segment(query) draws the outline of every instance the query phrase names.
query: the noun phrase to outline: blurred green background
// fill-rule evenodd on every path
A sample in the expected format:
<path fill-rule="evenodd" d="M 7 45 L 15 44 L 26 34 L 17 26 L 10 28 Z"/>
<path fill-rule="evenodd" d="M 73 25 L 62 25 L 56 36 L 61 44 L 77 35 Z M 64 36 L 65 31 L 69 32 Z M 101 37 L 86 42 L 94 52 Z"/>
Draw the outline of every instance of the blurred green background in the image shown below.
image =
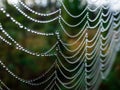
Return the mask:
<path fill-rule="evenodd" d="M 14 46 L 9 46 L 0 40 L 0 60 L 2 60 L 5 64 L 5 65 L 9 67 L 9 69 L 16 73 L 18 75 L 23 78 L 29 78 L 27 79 L 33 78 L 41 74 L 50 67 L 50 66 L 54 61 L 54 57 L 48 58 L 50 57 L 37 57 L 29 55 L 21 51 L 16 50 Z M 55 36 L 49 37 L 41 36 L 37 36 L 19 28 L 8 18 L 2 13 L 0 13 L 0 22 L 8 33 L 18 42 L 24 47 L 37 52 L 44 52 L 50 48 L 56 42 L 56 38 Z M 37 24 L 32 22 L 28 20 L 22 15 L 12 6 L 5 0 L 0 0 L 0 6 L 1 6 L 5 7 L 7 12 L 18 21 L 22 23 L 24 26 L 44 32 L 54 32 L 59 29 L 57 21 L 53 22 L 49 24 Z M 114 65 L 107 79 L 102 82 L 100 87 L 99 90 L 119 90 L 120 86 L 120 53 L 119 51 Z M 54 11 L 58 9 L 58 6 L 55 5 L 57 4 L 56 0 L 45 0 L 44 1 L 44 5 L 40 4 L 39 0 L 36 0 L 38 3 L 35 2 L 35 0 L 25 0 L 26 4 L 27 2 L 31 8 L 39 12 L 39 11 L 44 13 L 47 12 Z M 0 66 L 0 79 L 1 79 L 5 82 L 7 82 L 7 84 L 11 89 L 16 90 L 31 90 L 30 87 L 28 87 L 24 85 L 17 82 L 18 81 L 8 77 L 12 77 L 6 73 Z M 76 15 L 79 14 L 80 11 L 84 9 L 85 5 L 85 4 L 84 0 L 74 0 L 70 2 L 68 1 L 70 0 L 65 0 L 64 2 L 66 6 L 71 12 L 72 13 Z M 63 13 L 62 13 L 68 22 L 73 20 L 67 15 Z M 30 15 L 31 17 L 38 18 L 39 20 L 39 17 L 26 11 L 26 13 Z M 74 33 L 78 31 L 77 29 L 73 32 L 71 29 L 69 33 Z M 0 31 L 0 35 L 6 38 L 7 40 L 6 36 L 4 36 Z M 73 21 L 73 24 L 77 22 L 78 21 Z M 30 1 L 32 1 L 32 4 L 29 4 Z M 68 38 L 62 38 L 65 40 Z M 40 18 L 40 19 L 44 19 L 45 18 Z M 45 1 L 47 1 L 47 3 L 45 3 Z M 9 0 L 8 0 L 9 2 L 11 1 Z"/>

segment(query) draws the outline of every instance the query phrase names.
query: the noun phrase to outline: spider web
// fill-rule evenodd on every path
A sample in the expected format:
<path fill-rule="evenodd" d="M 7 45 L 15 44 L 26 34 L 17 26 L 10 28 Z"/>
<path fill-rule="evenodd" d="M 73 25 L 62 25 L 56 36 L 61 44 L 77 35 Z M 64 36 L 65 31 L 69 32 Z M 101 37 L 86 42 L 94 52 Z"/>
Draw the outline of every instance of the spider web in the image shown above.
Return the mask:
<path fill-rule="evenodd" d="M 118 11 L 112 12 L 114 11 L 111 11 L 109 6 L 104 6 L 104 5 L 96 7 L 94 9 L 87 5 L 86 6 L 79 15 L 75 15 L 71 14 L 67 8 L 62 0 L 57 1 L 61 4 L 61 5 L 59 9 L 53 12 L 47 13 L 42 13 L 35 11 L 28 7 L 25 3 L 20 0 L 19 0 L 19 4 L 25 9 L 36 15 L 37 15 L 41 17 L 49 17 L 53 15 L 58 14 L 59 15 L 48 20 L 42 20 L 36 19 L 31 17 L 27 14 L 15 4 L 13 2 L 13 7 L 22 15 L 31 21 L 35 23 L 42 24 L 50 23 L 55 21 L 59 21 L 58 22 L 60 29 L 52 33 L 39 32 L 26 27 L 14 18 L 3 8 L 0 9 L 0 13 L 1 13 L 11 20 L 15 25 L 22 29 L 37 35 L 49 37 L 47 36 L 56 36 L 57 41 L 56 42 L 48 51 L 42 53 L 29 50 L 18 43 L 4 28 L 2 24 L 0 24 L 0 30 L 9 40 L 9 41 L 2 36 L 0 36 L 0 39 L 4 42 L 9 46 L 14 45 L 16 49 L 31 55 L 38 57 L 54 57 L 54 62 L 48 70 L 42 75 L 30 80 L 27 80 L 20 77 L 13 72 L 9 70 L 7 66 L 1 60 L 0 63 L 3 68 L 4 69 L 13 77 L 19 81 L 29 86 L 42 87 L 43 90 L 51 90 L 55 89 L 60 90 L 64 89 L 67 90 L 96 90 L 100 84 L 103 78 L 104 80 L 108 75 L 111 69 L 113 64 L 116 57 L 117 52 L 119 51 L 120 45 L 119 40 L 120 42 L 120 28 L 119 30 L 120 22 L 120 16 Z M 74 19 L 74 20 L 78 20 L 80 18 L 79 22 L 75 24 L 71 24 L 71 22 L 66 21 L 64 17 L 63 9 L 66 11 L 67 15 Z M 65 34 L 68 38 L 74 39 L 74 42 L 70 43 L 62 39 L 62 37 L 61 32 Z M 70 28 L 74 30 L 79 27 L 83 27 L 74 35 L 70 34 L 68 30 L 66 29 Z M 7 86 L 6 86 L 4 82 L 0 80 L 1 85 L 0 89 L 3 90 L 3 88 L 9 90 L 11 89 Z M 90 33 L 95 29 L 96 31 L 92 37 Z M 95 18 L 91 18 L 92 13 L 93 14 L 96 13 L 96 16 L 93 17 Z M 51 53 L 52 50 L 55 50 L 55 52 Z M 70 48 L 75 47 L 74 50 Z M 68 53 L 70 54 L 66 54 L 66 52 Z"/>

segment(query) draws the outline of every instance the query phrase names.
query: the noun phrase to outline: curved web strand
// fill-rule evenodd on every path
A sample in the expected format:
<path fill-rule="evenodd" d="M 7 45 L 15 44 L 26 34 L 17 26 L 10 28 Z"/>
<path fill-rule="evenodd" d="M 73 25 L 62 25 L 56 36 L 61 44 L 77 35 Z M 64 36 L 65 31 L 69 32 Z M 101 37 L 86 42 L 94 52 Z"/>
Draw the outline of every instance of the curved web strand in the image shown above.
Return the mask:
<path fill-rule="evenodd" d="M 90 68 L 90 69 L 87 69 L 85 70 L 86 71 L 86 73 L 89 73 L 89 75 L 87 75 L 86 77 L 91 77 L 91 75 L 93 75 L 95 71 L 96 72 L 97 69 L 99 64 L 99 56 L 97 54 L 96 57 L 93 60 L 92 62 L 90 62 L 90 64 L 85 63 L 86 66 L 86 68 Z M 93 61 L 95 61 L 93 62 Z"/>
<path fill-rule="evenodd" d="M 95 57 L 91 60 L 93 61 L 91 61 L 87 59 L 89 63 L 85 63 L 86 67 L 88 68 L 92 67 L 91 68 L 90 70 L 86 70 L 86 72 L 90 72 L 96 68 L 94 67 L 96 67 L 99 60 L 99 52 L 97 52 L 96 56 L 93 56 Z M 87 55 L 86 58 L 88 58 Z"/>
<path fill-rule="evenodd" d="M 101 20 L 100 20 L 97 22 L 98 23 L 93 26 L 90 25 L 90 22 L 88 22 L 88 24 L 87 28 L 92 29 L 98 28 L 100 26 L 101 22 Z"/>
<path fill-rule="evenodd" d="M 84 29 L 81 33 L 81 35 L 76 39 L 78 40 L 76 40 L 72 43 L 65 43 L 64 40 L 63 42 L 61 38 L 60 41 L 64 46 L 72 46 L 76 44 L 80 41 L 81 38 L 82 40 L 82 36 L 84 39 L 84 34 L 86 33 L 86 29 Z"/>
<path fill-rule="evenodd" d="M 105 54 L 102 54 L 102 52 L 100 53 L 101 57 L 103 57 L 106 58 L 104 57 L 108 58 L 106 56 L 110 57 L 109 56 L 109 54 L 112 49 L 114 44 L 113 40 L 112 40 L 109 45 L 108 49 Z M 102 44 L 102 43 L 101 42 L 101 44 Z M 105 61 L 106 61 L 107 60 L 105 60 Z"/>
<path fill-rule="evenodd" d="M 102 16 L 102 7 L 98 12 L 97 16 L 93 19 L 89 18 L 89 13 L 91 13 L 90 11 L 87 16 L 88 22 L 89 20 L 92 24 L 92 22 L 96 22 L 97 20 L 101 21 L 100 20 Z"/>
<path fill-rule="evenodd" d="M 59 22 L 60 26 L 66 35 L 71 38 L 75 38 L 79 36 L 81 33 L 86 27 L 88 23 L 87 21 L 82 28 L 78 33 L 74 35 L 70 35 L 64 27 L 61 22 L 60 20 Z"/>
<path fill-rule="evenodd" d="M 38 20 L 33 18 L 29 16 L 19 8 L 18 9 L 17 5 L 13 4 L 14 7 L 24 16 L 28 19 L 32 21 L 32 22 L 39 23 L 43 23 L 43 24 L 52 22 L 58 19 L 60 17 L 58 16 L 52 19 L 44 21 Z"/>
<path fill-rule="evenodd" d="M 113 25 L 111 25 L 107 31 L 107 32 L 108 32 L 106 36 L 102 35 L 102 34 L 100 36 L 102 39 L 103 40 L 107 42 L 109 39 L 113 34 Z M 106 29 L 105 31 L 103 27 L 101 30 L 101 33 L 103 33 L 106 32 Z M 103 30 L 102 31 L 102 29 L 103 29 Z"/>
<path fill-rule="evenodd" d="M 85 7 L 85 9 L 78 15 L 74 15 L 70 13 L 64 4 L 62 0 L 59 0 L 59 2 L 60 2 L 67 13 L 67 14 L 73 18 L 78 18 L 82 16 L 85 11 L 87 11 L 87 7 Z"/>
<path fill-rule="evenodd" d="M 53 78 L 49 84 L 49 85 L 46 86 L 44 90 L 53 90 L 48 88 L 52 88 L 55 84 L 54 83 L 56 79 L 57 78 Z"/>
<path fill-rule="evenodd" d="M 105 58 L 104 59 L 103 58 L 101 62 L 103 63 L 107 62 L 107 58 L 109 58 L 110 51 L 114 50 L 113 49 L 112 45 L 114 44 L 112 40 L 109 46 L 107 52 L 106 50 L 106 54 L 102 54 L 102 52 L 101 50 L 100 56 Z"/>
<path fill-rule="evenodd" d="M 82 61 L 83 59 L 81 60 L 82 59 L 80 58 L 85 57 L 85 51 L 84 49 L 77 59 L 72 61 L 73 60 L 70 60 L 63 55 L 64 54 L 59 53 L 64 59 L 68 64 L 74 64 L 79 62 L 79 60 L 80 60 Z M 59 58 L 59 57 L 58 56 L 58 58 Z"/>
<path fill-rule="evenodd" d="M 105 57 L 109 54 L 108 53 L 112 47 L 113 43 L 113 41 L 112 41 L 107 49 L 108 49 L 105 54 L 102 54 L 102 52 L 100 53 L 101 55 L 101 57 Z"/>
<path fill-rule="evenodd" d="M 90 72 L 87 76 L 86 79 L 91 79 L 91 82 L 90 80 L 89 85 L 95 81 L 94 78 L 95 80 L 96 76 L 100 74 L 100 65 L 98 61 L 98 63 L 95 71 L 91 70 L 94 72 Z M 94 67 L 94 69 L 95 69 L 95 68 Z"/>
<path fill-rule="evenodd" d="M 66 21 L 65 20 L 61 15 L 60 18 L 64 23 L 65 24 L 69 27 L 74 28 L 78 26 L 83 23 L 84 20 L 85 22 L 87 15 L 87 14 L 81 19 L 83 20 L 79 20 L 81 21 L 76 24 L 70 24 Z"/>
<path fill-rule="evenodd" d="M 83 73 L 82 71 L 82 73 L 78 73 L 79 75 L 72 80 L 66 83 L 64 81 L 64 85 L 68 85 L 75 84 L 71 86 L 72 88 L 76 86 L 78 86 L 79 83 L 83 81 L 82 80 L 83 76 L 82 77 Z"/>
<path fill-rule="evenodd" d="M 105 13 L 102 13 L 102 16 L 105 17 L 109 16 L 110 12 L 111 14 L 110 7 L 105 15 Z M 104 9 L 104 8 L 103 7 L 103 9 Z"/>
<path fill-rule="evenodd" d="M 83 71 L 81 70 L 84 68 L 81 68 L 85 66 L 82 64 L 81 67 L 77 72 L 77 73 L 73 74 L 75 75 L 70 76 L 66 75 L 64 71 L 62 70 L 63 68 L 66 72 L 65 68 L 64 67 L 60 67 L 60 66 L 61 65 L 57 64 L 58 69 L 61 74 L 67 79 L 70 80 L 75 79 L 75 77 L 76 77 L 80 74 L 77 74 Z M 70 72 L 67 71 L 69 74 Z M 80 72 L 78 72 L 78 71 L 79 71 Z"/>
<path fill-rule="evenodd" d="M 108 19 L 104 20 L 102 18 L 102 22 L 105 23 L 109 22 L 112 18 L 113 16 L 111 12 L 106 18 Z"/>
<path fill-rule="evenodd" d="M 46 17 L 50 16 L 55 15 L 55 14 L 60 12 L 60 9 L 57 10 L 50 13 L 42 13 L 35 11 L 27 6 L 25 3 L 20 0 L 18 0 L 21 5 L 26 9 L 32 13 L 39 16 L 48 16 Z"/>
<path fill-rule="evenodd" d="M 86 62 L 85 65 L 86 69 L 85 70 L 88 75 L 85 77 L 88 78 L 92 77 L 97 70 L 99 65 L 99 61 L 100 57 L 97 55 L 99 58 L 93 58 L 97 60 L 93 63 L 94 62 Z M 92 65 L 93 64 L 93 66 L 89 66 Z M 91 64 L 88 64 L 89 63 Z"/>
<path fill-rule="evenodd" d="M 86 6 L 88 10 L 89 11 L 94 13 L 100 9 L 101 9 L 101 6 L 98 6 L 93 9 L 89 6 Z"/>
<path fill-rule="evenodd" d="M 95 38 L 97 39 L 91 44 L 93 45 L 87 46 L 85 47 L 89 49 L 92 48 L 98 43 L 99 37 Z M 88 39 L 85 41 L 90 42 Z"/>
<path fill-rule="evenodd" d="M 104 70 L 103 68 L 106 67 L 106 69 L 107 69 L 109 68 L 112 67 L 113 64 L 113 61 L 114 61 L 116 55 L 115 54 L 116 54 L 116 51 L 114 49 L 115 47 L 114 46 L 115 46 L 115 42 L 114 42 L 114 39 L 113 38 L 109 47 L 109 55 L 106 57 L 106 59 L 104 60 L 104 63 L 103 63 L 103 60 L 101 59 L 101 63 L 102 65 L 101 65 L 101 70 L 102 70 L 102 78 L 104 79 L 108 75 L 108 73 L 110 71 L 110 69 L 109 70 L 106 70 L 106 73 L 105 74 L 103 74 Z M 115 51 L 113 55 L 113 51 Z M 107 66 L 107 65 L 109 65 Z M 111 66 L 109 67 L 109 66 Z M 108 58 L 107 57 L 108 57 Z M 107 61 L 106 60 L 107 60 Z M 112 60 L 112 61 L 111 61 Z M 105 61 L 106 61 L 106 62 Z"/>
<path fill-rule="evenodd" d="M 0 35 L 0 39 L 4 42 L 10 46 L 12 44 L 10 42 L 5 39 Z"/>
<path fill-rule="evenodd" d="M 99 51 L 100 51 L 99 49 L 98 52 L 97 52 L 93 55 L 89 53 L 88 52 L 88 48 L 86 48 L 86 59 L 85 64 L 86 78 L 86 82 L 87 86 L 91 87 L 95 85 L 96 82 L 99 77 L 100 73 L 100 62 L 99 64 L 100 60 L 99 62 L 100 56 L 99 52 L 100 53 Z M 96 46 L 94 44 L 97 40 L 95 41 L 94 41 L 93 45 L 89 46 L 88 45 L 88 41 L 87 43 L 88 39 L 88 36 L 86 36 L 86 40 L 87 38 L 86 43 L 86 47 L 93 48 L 93 46 Z M 100 40 L 99 38 L 100 38 L 100 30 L 97 31 L 99 31 L 98 35 L 99 36 L 95 38 L 98 38 L 98 42 L 97 43 L 96 47 L 100 49 L 99 45 L 101 44 L 99 44 Z M 91 55 L 92 56 L 88 58 L 88 57 L 87 53 Z M 95 37 L 94 36 L 91 40 L 92 40 L 92 43 L 93 41 Z M 88 60 L 93 60 L 91 62 Z M 93 50 L 96 48 L 92 49 Z M 87 80 L 90 79 L 89 81 Z M 101 27 L 100 28 L 101 30 Z M 97 36 L 97 33 L 96 34 Z"/>
<path fill-rule="evenodd" d="M 37 81 L 34 79 L 34 80 L 25 80 L 25 79 L 23 79 L 14 74 L 13 72 L 10 71 L 5 65 L 2 61 L 0 61 L 1 66 L 7 71 L 9 74 L 19 81 L 23 83 L 27 84 L 32 86 L 40 86 L 40 85 L 43 85 L 44 83 L 47 83 L 55 75 L 55 72 L 52 73 L 47 79 L 39 83 L 33 83 L 33 81 Z M 37 79 L 37 80 L 39 80 Z"/>
<path fill-rule="evenodd" d="M 120 21 L 116 24 L 115 22 L 114 25 L 115 25 L 114 28 L 119 28 L 120 26 Z"/>
<path fill-rule="evenodd" d="M 3 8 L 0 9 L 6 16 L 6 17 L 10 18 L 11 21 L 15 24 L 21 29 L 23 29 L 27 31 L 37 35 L 48 36 L 53 36 L 55 34 L 53 33 L 46 33 L 40 32 L 36 30 L 33 30 L 27 27 L 26 27 L 16 20 L 8 13 L 7 14 L 6 10 Z"/>
<path fill-rule="evenodd" d="M 72 76 L 73 77 L 67 76 L 67 75 L 63 73 L 63 72 L 59 67 L 60 73 L 67 79 L 71 81 L 68 82 L 64 82 L 65 85 L 69 85 L 77 81 L 77 79 L 80 78 L 82 73 L 83 73 L 84 69 L 84 67 L 82 63 L 81 68 L 76 72 L 78 73 Z M 81 79 L 79 79 L 79 80 L 80 80 Z"/>
<path fill-rule="evenodd" d="M 33 82 L 37 81 L 41 79 L 45 76 L 55 67 L 55 63 L 53 63 L 46 72 L 42 75 L 30 80 L 27 80 L 27 82 Z"/>
<path fill-rule="evenodd" d="M 1 80 L 0 79 L 0 83 L 4 86 L 6 90 L 12 90 Z M 2 90 L 3 90 L 1 86 L 0 88 Z"/>
<path fill-rule="evenodd" d="M 87 51 L 86 55 L 89 56 L 94 56 L 95 53 L 98 52 L 98 48 L 100 45 L 101 44 L 97 44 L 95 47 L 94 46 L 92 51 L 88 53 Z M 88 48 L 87 47 L 87 49 L 88 49 Z"/>
<path fill-rule="evenodd" d="M 100 34 L 101 28 L 101 27 L 100 25 L 97 31 L 91 40 L 87 39 L 86 39 L 88 43 L 90 43 L 94 41 L 97 41 L 101 33 Z"/>
<path fill-rule="evenodd" d="M 120 13 L 119 16 L 116 18 L 114 15 L 114 26 L 115 24 L 114 28 L 120 27 Z"/>
<path fill-rule="evenodd" d="M 77 52 L 70 56 L 65 55 L 60 48 L 59 46 L 59 51 L 65 58 L 69 58 L 70 59 L 76 57 L 80 52 L 83 48 L 85 44 L 85 41 Z"/>
<path fill-rule="evenodd" d="M 112 24 L 113 24 L 113 20 L 111 16 L 110 22 L 109 20 L 108 22 L 109 22 L 106 28 L 102 27 L 103 28 L 102 31 L 103 32 L 107 31 Z"/>
<path fill-rule="evenodd" d="M 72 53 L 78 51 L 76 50 L 80 50 L 79 49 L 85 41 L 85 37 L 83 37 L 83 40 L 82 38 L 81 42 L 78 47 L 73 50 L 70 49 L 64 45 L 62 41 L 60 41 L 62 45 L 65 49 L 67 51 Z M 78 43 L 78 42 L 77 41 L 77 43 Z"/>
<path fill-rule="evenodd" d="M 116 56 L 116 52 L 112 53 L 108 59 L 109 60 L 108 67 L 107 65 L 106 70 L 102 71 L 102 78 L 105 79 L 108 75 L 112 67 Z"/>
<path fill-rule="evenodd" d="M 0 90 L 4 90 L 3 89 L 0 85 Z"/>
<path fill-rule="evenodd" d="M 78 65 L 75 66 L 75 68 L 69 69 L 68 69 L 60 59 L 60 58 L 57 57 L 58 62 L 60 65 L 61 66 L 66 70 L 66 71 L 72 73 L 70 72 L 75 72 L 79 67 L 80 69 L 80 67 L 83 62 L 82 63 L 83 59 L 83 57 L 81 61 L 80 59 Z"/>
<path fill-rule="evenodd" d="M 109 43 L 110 45 L 111 39 L 113 36 L 113 31 L 111 31 L 110 35 L 108 32 L 107 36 L 103 37 L 103 35 L 99 36 L 102 38 L 100 42 L 102 43 L 101 47 L 106 47 Z M 104 40 L 104 44 L 103 42 Z M 102 50 L 104 50 L 103 48 Z M 109 35 L 109 36 L 108 37 L 108 35 Z"/>
<path fill-rule="evenodd" d="M 77 83 L 71 86 L 68 86 L 63 83 L 59 78 L 58 76 L 57 79 L 61 85 L 65 87 L 67 89 L 73 89 L 78 83 L 79 85 L 78 81 L 79 82 L 78 80 Z M 80 79 L 81 79 L 81 78 L 80 77 Z"/>
<path fill-rule="evenodd" d="M 81 89 L 79 90 L 85 90 L 85 72 L 83 72 L 82 76 L 81 74 L 82 78 L 81 76 L 81 82 L 78 84 L 79 85 L 75 87 L 75 90 Z"/>
<path fill-rule="evenodd" d="M 14 40 L 2 27 L 2 25 L 0 25 L 1 28 L 0 29 L 12 42 L 16 45 L 16 49 L 18 49 L 29 54 L 36 56 L 45 56 L 43 55 L 47 56 L 50 56 L 48 55 L 52 56 L 50 55 L 55 56 L 51 54 L 52 55 L 49 54 L 47 55 L 48 51 L 49 52 L 56 47 L 57 43 L 55 43 L 51 49 L 46 52 L 41 54 L 42 53 L 35 53 L 26 49 L 23 47 L 18 43 L 16 43 L 18 42 Z"/>
<path fill-rule="evenodd" d="M 91 67 L 89 70 L 87 70 L 87 72 L 90 71 L 89 73 L 87 73 L 86 79 L 90 79 L 90 81 L 86 81 L 86 84 L 91 87 L 95 85 L 97 81 L 97 83 L 99 82 L 97 80 L 99 77 L 100 76 L 100 63 L 99 63 L 100 62 L 99 59 L 96 59 L 97 60 L 97 63 L 92 66 Z M 99 56 L 98 56 L 99 57 Z M 95 67 L 94 67 L 95 66 Z M 94 68 L 93 67 L 94 67 Z"/>

